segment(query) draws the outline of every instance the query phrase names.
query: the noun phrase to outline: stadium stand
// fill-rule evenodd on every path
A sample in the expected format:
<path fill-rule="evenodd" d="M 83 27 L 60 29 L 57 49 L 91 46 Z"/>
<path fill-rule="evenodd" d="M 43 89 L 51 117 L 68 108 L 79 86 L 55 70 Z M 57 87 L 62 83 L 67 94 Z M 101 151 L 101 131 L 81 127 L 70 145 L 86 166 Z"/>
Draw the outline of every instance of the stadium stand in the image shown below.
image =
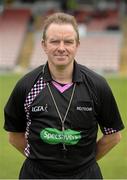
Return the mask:
<path fill-rule="evenodd" d="M 76 59 L 82 64 L 96 71 L 103 72 L 116 72 L 119 70 L 120 56 L 120 47 L 122 38 L 121 34 L 117 33 L 116 34 L 112 33 L 92 33 L 94 34 L 89 33 L 88 34 L 85 38 L 81 39 L 81 45 L 78 52 L 77 53 Z"/>
<path fill-rule="evenodd" d="M 32 69 L 46 62 L 47 58 L 41 46 L 42 28 L 43 21 L 46 16 L 58 10 L 59 6 L 59 1 L 53 1 L 57 3 L 57 9 L 54 9 L 54 6 L 50 4 L 50 0 L 44 1 L 43 6 L 41 1 L 36 1 L 32 4 L 22 3 L 18 5 L 17 1 L 13 4 L 13 8 L 18 7 L 17 9 L 5 9 L 3 15 L 0 15 L 0 44 L 1 48 L 0 55 L 0 69 L 23 69 Z M 120 55 L 123 42 L 123 33 L 121 28 L 119 12 L 118 8 L 100 9 L 98 11 L 97 6 L 88 6 L 84 3 L 80 4 L 80 8 L 73 11 L 73 13 L 77 20 L 79 24 L 79 31 L 81 34 L 81 45 L 77 53 L 76 58 L 78 62 L 96 71 L 103 72 L 118 72 L 120 69 L 122 63 L 122 69 L 124 68 L 126 72 L 125 65 L 126 61 L 124 60 L 126 55 L 122 56 Z M 34 18 L 34 30 L 30 31 L 29 29 L 29 25 L 31 14 Z M 126 47 L 123 53 L 126 54 Z M 121 64 L 121 56 L 123 60 Z"/>
<path fill-rule="evenodd" d="M 46 62 L 47 58 L 46 55 L 43 50 L 41 46 L 41 44 L 42 32 L 39 32 L 39 31 L 35 33 L 34 36 L 34 46 L 32 54 L 30 59 L 31 59 L 30 61 L 29 68 L 32 69 Z"/>
<path fill-rule="evenodd" d="M 0 44 L 1 48 L 0 63 L 0 69 L 4 70 L 8 69 L 12 69 L 16 66 L 19 53 L 22 46 L 23 41 L 25 37 L 25 34 L 27 30 L 27 24 L 29 20 L 31 13 L 29 9 L 5 9 L 3 13 L 0 18 Z"/>
<path fill-rule="evenodd" d="M 81 45 L 77 53 L 76 58 L 78 62 L 96 71 L 103 72 L 118 72 L 120 67 L 120 55 L 122 39 L 122 33 L 120 29 L 119 16 L 118 11 L 116 10 L 110 10 L 112 9 L 104 11 L 94 11 L 96 12 L 81 10 L 75 11 L 75 13 L 74 14 L 79 24 L 79 28 L 81 28 Z M 42 49 L 41 44 L 41 39 L 42 33 L 43 32 L 39 31 L 35 34 L 34 38 L 35 42 L 34 50 L 33 50 L 30 62 L 30 68 L 34 68 L 43 63 L 45 63 L 47 57 L 46 56 Z M 87 28 L 85 29 L 84 30 L 84 36 L 83 33 L 83 28 Z M 80 26 L 84 24 L 86 26 Z"/>
<path fill-rule="evenodd" d="M 122 38 L 120 33 L 88 33 L 86 37 L 82 38 L 81 39 L 81 44 L 76 56 L 76 60 L 80 63 L 84 64 L 86 66 L 100 72 L 102 71 L 107 72 L 111 72 L 109 71 L 115 72 L 119 70 L 120 52 L 120 46 Z M 35 36 L 35 43 L 34 50 L 32 54 L 30 64 L 30 68 L 34 68 L 43 63 L 47 60 L 47 58 L 41 46 L 41 38 L 42 34 L 41 32 L 37 32 Z"/>
<path fill-rule="evenodd" d="M 113 30 L 119 30 L 120 26 L 119 15 L 118 11 L 116 9 L 114 10 L 107 10 L 101 11 L 97 10 L 89 11 L 84 10 L 80 10 L 74 14 L 79 24 L 80 23 L 85 23 L 87 26 L 87 30 L 90 31 L 96 31 Z"/>
<path fill-rule="evenodd" d="M 123 37 L 122 45 L 120 46 L 122 46 L 121 49 L 121 54 L 120 69 L 120 74 L 123 75 L 127 76 L 127 17 L 124 17 L 122 21 L 122 25 Z"/>

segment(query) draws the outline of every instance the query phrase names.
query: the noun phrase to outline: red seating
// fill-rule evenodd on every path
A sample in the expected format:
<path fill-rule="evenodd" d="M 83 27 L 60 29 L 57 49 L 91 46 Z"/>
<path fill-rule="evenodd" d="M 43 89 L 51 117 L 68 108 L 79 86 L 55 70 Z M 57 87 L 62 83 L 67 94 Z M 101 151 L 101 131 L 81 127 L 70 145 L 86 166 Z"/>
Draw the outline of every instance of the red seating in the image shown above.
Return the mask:
<path fill-rule="evenodd" d="M 77 53 L 76 57 L 77 61 L 96 71 L 105 71 L 107 72 L 112 71 L 117 72 L 119 69 L 120 53 L 120 49 L 121 35 L 119 34 L 96 34 L 94 35 L 90 35 L 83 39 L 81 39 L 81 45 L 78 52 Z"/>
<path fill-rule="evenodd" d="M 74 14 L 76 18 L 79 23 L 85 23 L 87 27 L 87 31 L 93 31 L 91 32 L 98 31 L 103 31 L 108 29 L 108 27 L 113 27 L 114 25 L 114 28 L 118 27 L 118 29 L 120 25 L 119 18 L 119 13 L 117 9 L 107 10 L 109 9 L 101 11 L 100 10 L 96 10 L 92 12 L 92 11 L 88 13 L 89 12 L 84 11 L 80 11 Z"/>
<path fill-rule="evenodd" d="M 27 25 L 31 12 L 30 14 L 30 10 L 26 9 L 6 9 L 2 15 L 1 14 L 0 23 L 0 40 L 1 48 L 0 65 L 0 69 L 13 69 L 15 66 L 17 62 L 17 59 L 19 55 L 20 49 L 21 49 L 24 38 L 27 29 Z"/>
<path fill-rule="evenodd" d="M 47 57 L 42 48 L 41 43 L 42 33 L 41 32 L 37 32 L 36 34 L 35 32 L 34 43 L 34 47 L 33 52 L 31 56 L 30 63 L 29 67 L 33 69 L 34 68 L 46 62 L 47 58 Z"/>
<path fill-rule="evenodd" d="M 77 62 L 78 62 L 96 71 L 113 71 L 115 72 L 119 70 L 120 52 L 121 35 L 119 33 L 117 34 L 103 33 L 98 34 L 94 33 L 96 34 L 89 34 L 84 38 L 81 39 L 81 44 L 78 51 L 77 52 L 76 58 Z M 42 49 L 41 44 L 41 33 L 37 33 L 35 37 L 35 45 L 33 53 L 31 57 L 30 66 L 30 68 L 34 68 L 44 63 L 47 59 L 47 57 Z"/>

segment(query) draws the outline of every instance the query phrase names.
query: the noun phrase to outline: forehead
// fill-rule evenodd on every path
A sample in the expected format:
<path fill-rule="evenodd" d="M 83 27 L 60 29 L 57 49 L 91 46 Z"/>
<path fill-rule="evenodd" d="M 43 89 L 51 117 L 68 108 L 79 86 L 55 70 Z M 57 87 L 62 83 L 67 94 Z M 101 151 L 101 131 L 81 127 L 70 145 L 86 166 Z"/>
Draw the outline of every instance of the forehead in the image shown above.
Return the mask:
<path fill-rule="evenodd" d="M 60 37 L 69 38 L 76 38 L 76 31 L 75 31 L 73 26 L 70 24 L 54 24 L 54 23 L 50 25 L 47 30 L 46 35 L 47 38 L 62 38 Z"/>

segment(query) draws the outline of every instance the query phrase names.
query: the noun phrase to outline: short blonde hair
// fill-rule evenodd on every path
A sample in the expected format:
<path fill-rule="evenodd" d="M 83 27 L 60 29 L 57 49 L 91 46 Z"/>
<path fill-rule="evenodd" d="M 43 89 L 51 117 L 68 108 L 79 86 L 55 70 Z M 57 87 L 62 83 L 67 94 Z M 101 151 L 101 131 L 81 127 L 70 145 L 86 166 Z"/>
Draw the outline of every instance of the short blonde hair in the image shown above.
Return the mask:
<path fill-rule="evenodd" d="M 46 36 L 46 32 L 49 26 L 54 23 L 57 24 L 71 24 L 73 27 L 77 35 L 77 39 L 76 40 L 78 43 L 79 39 L 78 25 L 77 23 L 74 17 L 74 16 L 64 13 L 58 12 L 60 13 L 55 13 L 47 17 L 48 18 L 44 21 L 43 28 L 43 34 L 42 38 L 45 42 Z"/>

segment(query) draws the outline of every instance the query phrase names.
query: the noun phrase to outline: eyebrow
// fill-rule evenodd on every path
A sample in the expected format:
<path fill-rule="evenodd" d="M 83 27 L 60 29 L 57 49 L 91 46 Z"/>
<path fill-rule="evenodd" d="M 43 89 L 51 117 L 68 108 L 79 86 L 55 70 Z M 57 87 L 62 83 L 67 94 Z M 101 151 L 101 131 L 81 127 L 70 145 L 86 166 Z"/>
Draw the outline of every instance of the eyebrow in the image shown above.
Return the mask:
<path fill-rule="evenodd" d="M 62 39 L 64 41 L 74 41 L 76 39 L 74 38 L 69 38 L 71 37 Z M 57 41 L 62 40 L 56 37 L 54 37 L 48 40 L 52 41 L 57 40 L 59 40 Z"/>

